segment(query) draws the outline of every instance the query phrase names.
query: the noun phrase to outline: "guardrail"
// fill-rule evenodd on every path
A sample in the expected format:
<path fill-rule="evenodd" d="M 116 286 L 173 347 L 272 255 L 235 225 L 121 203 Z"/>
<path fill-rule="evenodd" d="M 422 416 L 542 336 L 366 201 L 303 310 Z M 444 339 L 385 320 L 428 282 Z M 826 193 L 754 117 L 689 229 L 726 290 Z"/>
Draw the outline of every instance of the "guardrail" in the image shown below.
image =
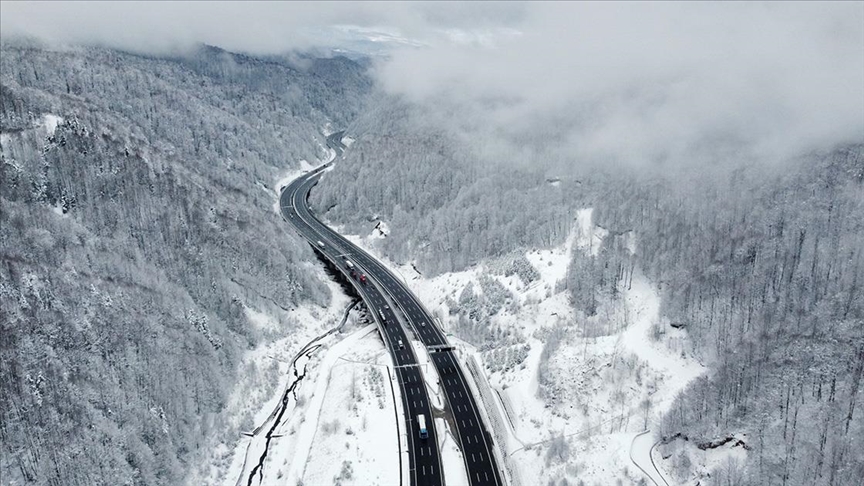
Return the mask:
<path fill-rule="evenodd" d="M 518 471 L 507 452 L 509 437 L 504 420 L 493 396 L 491 386 L 486 379 L 474 356 L 469 356 L 466 362 L 467 367 L 479 392 L 480 399 L 488 417 L 499 453 L 499 461 L 503 466 L 506 471 L 510 481 L 511 486 L 521 486 L 521 480 Z"/>
<path fill-rule="evenodd" d="M 502 394 L 497 388 L 495 391 L 504 409 L 505 415 L 510 425 L 510 429 L 515 431 L 515 425 L 513 419 L 515 413 L 512 408 L 509 398 L 506 394 Z"/>

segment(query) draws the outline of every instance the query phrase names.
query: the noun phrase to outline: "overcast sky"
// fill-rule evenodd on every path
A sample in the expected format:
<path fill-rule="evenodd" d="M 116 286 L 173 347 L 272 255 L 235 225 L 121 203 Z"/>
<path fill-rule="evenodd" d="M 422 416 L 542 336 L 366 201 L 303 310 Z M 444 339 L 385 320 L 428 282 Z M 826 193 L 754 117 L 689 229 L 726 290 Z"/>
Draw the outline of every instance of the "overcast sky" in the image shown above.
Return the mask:
<path fill-rule="evenodd" d="M 508 134 L 534 130 L 554 121 L 563 148 L 582 157 L 642 158 L 687 157 L 695 148 L 727 143 L 762 156 L 826 147 L 838 142 L 864 141 L 864 2 L 825 3 L 503 3 L 254 3 L 156 2 L 30 3 L 0 2 L 0 25 L 3 35 L 25 33 L 58 43 L 95 43 L 157 53 L 203 42 L 236 51 L 271 54 L 318 44 L 336 44 L 367 36 L 392 49 L 390 59 L 377 65 L 376 75 L 387 90 L 431 106 L 450 102 L 465 123 L 504 138 L 495 144 L 509 154 Z"/>
<path fill-rule="evenodd" d="M 515 2 L 489 3 L 359 2 L 207 2 L 203 1 L 181 2 L 93 2 L 5 1 L 0 4 L 0 25 L 4 34 L 24 33 L 48 40 L 72 43 L 101 43 L 138 51 L 162 52 L 201 42 L 219 46 L 229 50 L 263 54 L 280 53 L 291 49 L 308 47 L 322 42 L 321 28 L 350 25 L 374 29 L 412 40 L 434 43 L 448 37 L 448 31 L 462 29 L 480 32 L 518 24 L 525 19 L 526 6 Z"/>

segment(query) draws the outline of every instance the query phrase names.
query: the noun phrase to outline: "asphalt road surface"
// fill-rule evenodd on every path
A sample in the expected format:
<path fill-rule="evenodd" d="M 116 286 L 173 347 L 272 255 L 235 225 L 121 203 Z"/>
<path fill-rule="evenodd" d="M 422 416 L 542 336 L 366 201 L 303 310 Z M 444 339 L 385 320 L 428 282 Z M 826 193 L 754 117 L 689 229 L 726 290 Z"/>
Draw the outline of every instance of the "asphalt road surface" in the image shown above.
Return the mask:
<path fill-rule="evenodd" d="M 395 364 L 402 396 L 405 414 L 412 485 L 443 484 L 439 451 L 426 388 L 405 328 L 400 323 L 400 319 L 427 348 L 431 360 L 437 370 L 462 450 L 468 478 L 472 486 L 504 484 L 492 452 L 494 444 L 481 418 L 476 401 L 465 380 L 465 375 L 444 335 L 417 297 L 382 264 L 315 218 L 307 204 L 308 193 L 329 164 L 298 178 L 282 190 L 280 204 L 283 216 L 314 247 L 351 279 L 375 317 Z M 416 420 L 417 414 L 425 414 L 429 438 L 420 440 Z M 356 278 L 351 276 L 351 270 L 346 261 L 354 262 Z M 360 274 L 365 274 L 367 283 L 360 283 Z"/>
<path fill-rule="evenodd" d="M 389 304 L 375 282 L 368 276 L 365 284 L 359 282 L 359 275 L 365 271 L 358 267 L 356 272 L 358 278 L 351 278 L 344 255 L 350 255 L 351 249 L 343 241 L 334 239 L 310 213 L 306 204 L 306 197 L 310 188 L 317 180 L 316 173 L 310 173 L 294 181 L 282 191 L 280 203 L 283 216 L 312 246 L 348 275 L 366 303 L 370 313 L 374 316 L 394 363 L 402 398 L 405 421 L 402 431 L 406 432 L 409 458 L 410 484 L 421 486 L 443 485 L 443 477 L 435 430 L 427 390 L 407 335 L 398 322 L 393 308 Z M 420 439 L 417 418 L 419 414 L 425 415 L 428 434 L 428 438 Z"/>

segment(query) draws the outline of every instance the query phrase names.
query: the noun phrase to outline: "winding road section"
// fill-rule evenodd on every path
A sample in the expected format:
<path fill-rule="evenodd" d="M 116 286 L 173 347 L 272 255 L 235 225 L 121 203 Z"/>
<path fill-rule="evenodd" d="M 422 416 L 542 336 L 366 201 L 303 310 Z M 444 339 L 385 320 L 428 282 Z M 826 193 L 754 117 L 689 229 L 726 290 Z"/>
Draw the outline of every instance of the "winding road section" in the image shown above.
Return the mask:
<path fill-rule="evenodd" d="M 341 271 L 358 291 L 373 315 L 386 345 L 393 359 L 402 396 L 408 441 L 410 479 L 411 485 L 439 485 L 443 483 L 443 475 L 427 390 L 418 362 L 410 344 L 404 323 L 425 346 L 439 376 L 463 455 L 469 481 L 472 486 L 491 485 L 503 485 L 502 478 L 494 456 L 492 438 L 482 420 L 477 404 L 466 382 L 465 374 L 444 334 L 436 325 L 431 315 L 413 293 L 381 263 L 318 220 L 312 213 L 307 202 L 310 191 L 330 164 L 330 162 L 296 179 L 283 189 L 280 196 L 280 206 L 283 218 L 322 255 Z M 415 418 L 420 414 L 425 414 L 429 439 L 420 439 Z M 349 261 L 355 265 L 356 278 L 351 276 Z M 358 278 L 364 273 L 367 281 L 363 284 Z"/>
<path fill-rule="evenodd" d="M 366 303 L 392 356 L 402 398 L 409 455 L 410 484 L 420 486 L 443 485 L 443 475 L 437 443 L 437 435 L 434 429 L 429 398 L 421 372 L 405 331 L 398 323 L 395 313 L 389 306 L 379 285 L 369 273 L 366 285 L 351 277 L 346 261 L 351 259 L 353 245 L 333 236 L 323 225 L 314 218 L 306 205 L 308 194 L 324 167 L 296 179 L 282 191 L 280 202 L 283 217 L 322 255 L 346 275 Z M 420 439 L 416 421 L 419 414 L 427 416 L 428 438 Z M 361 265 L 357 264 L 357 272 L 366 272 Z"/>

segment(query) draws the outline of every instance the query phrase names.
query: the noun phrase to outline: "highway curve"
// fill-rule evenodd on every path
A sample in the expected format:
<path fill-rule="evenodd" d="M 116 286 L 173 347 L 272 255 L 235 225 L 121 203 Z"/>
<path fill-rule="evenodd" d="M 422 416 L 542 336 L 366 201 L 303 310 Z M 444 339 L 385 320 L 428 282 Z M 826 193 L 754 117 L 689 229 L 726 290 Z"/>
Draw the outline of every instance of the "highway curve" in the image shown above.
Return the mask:
<path fill-rule="evenodd" d="M 406 432 L 409 458 L 410 484 L 420 486 L 443 485 L 443 477 L 440 458 L 427 390 L 407 335 L 398 323 L 394 310 L 387 301 L 378 284 L 370 274 L 365 284 L 350 276 L 344 256 L 351 260 L 353 247 L 325 232 L 323 225 L 314 218 L 306 205 L 306 199 L 309 190 L 321 172 L 320 168 L 295 180 L 283 190 L 280 199 L 282 215 L 314 248 L 347 276 L 365 302 L 376 323 L 393 360 L 402 398 L 405 421 L 402 431 Z M 417 414 L 424 414 L 427 418 L 428 439 L 419 439 L 416 421 Z M 358 263 L 358 272 L 365 273 L 365 269 Z"/>
<path fill-rule="evenodd" d="M 321 167 L 300 177 L 283 189 L 280 198 L 280 205 L 283 217 L 320 253 L 344 273 L 359 292 L 374 316 L 395 364 L 405 411 L 412 485 L 443 484 L 440 457 L 427 393 L 422 376 L 405 330 L 396 317 L 395 311 L 400 312 L 400 319 L 413 329 L 416 337 L 424 344 L 439 375 L 449 408 L 453 417 L 469 480 L 472 486 L 504 484 L 493 453 L 494 444 L 480 414 L 477 403 L 466 382 L 465 374 L 444 334 L 437 326 L 429 313 L 413 293 L 381 263 L 315 218 L 307 204 L 309 192 L 330 164 Z M 415 419 L 421 413 L 426 415 L 430 438 L 421 440 L 417 433 Z M 345 260 L 355 263 L 357 278 L 353 278 Z M 367 279 L 365 285 L 359 282 L 359 273 L 365 274 Z M 404 347 L 399 346 L 400 339 Z"/>

